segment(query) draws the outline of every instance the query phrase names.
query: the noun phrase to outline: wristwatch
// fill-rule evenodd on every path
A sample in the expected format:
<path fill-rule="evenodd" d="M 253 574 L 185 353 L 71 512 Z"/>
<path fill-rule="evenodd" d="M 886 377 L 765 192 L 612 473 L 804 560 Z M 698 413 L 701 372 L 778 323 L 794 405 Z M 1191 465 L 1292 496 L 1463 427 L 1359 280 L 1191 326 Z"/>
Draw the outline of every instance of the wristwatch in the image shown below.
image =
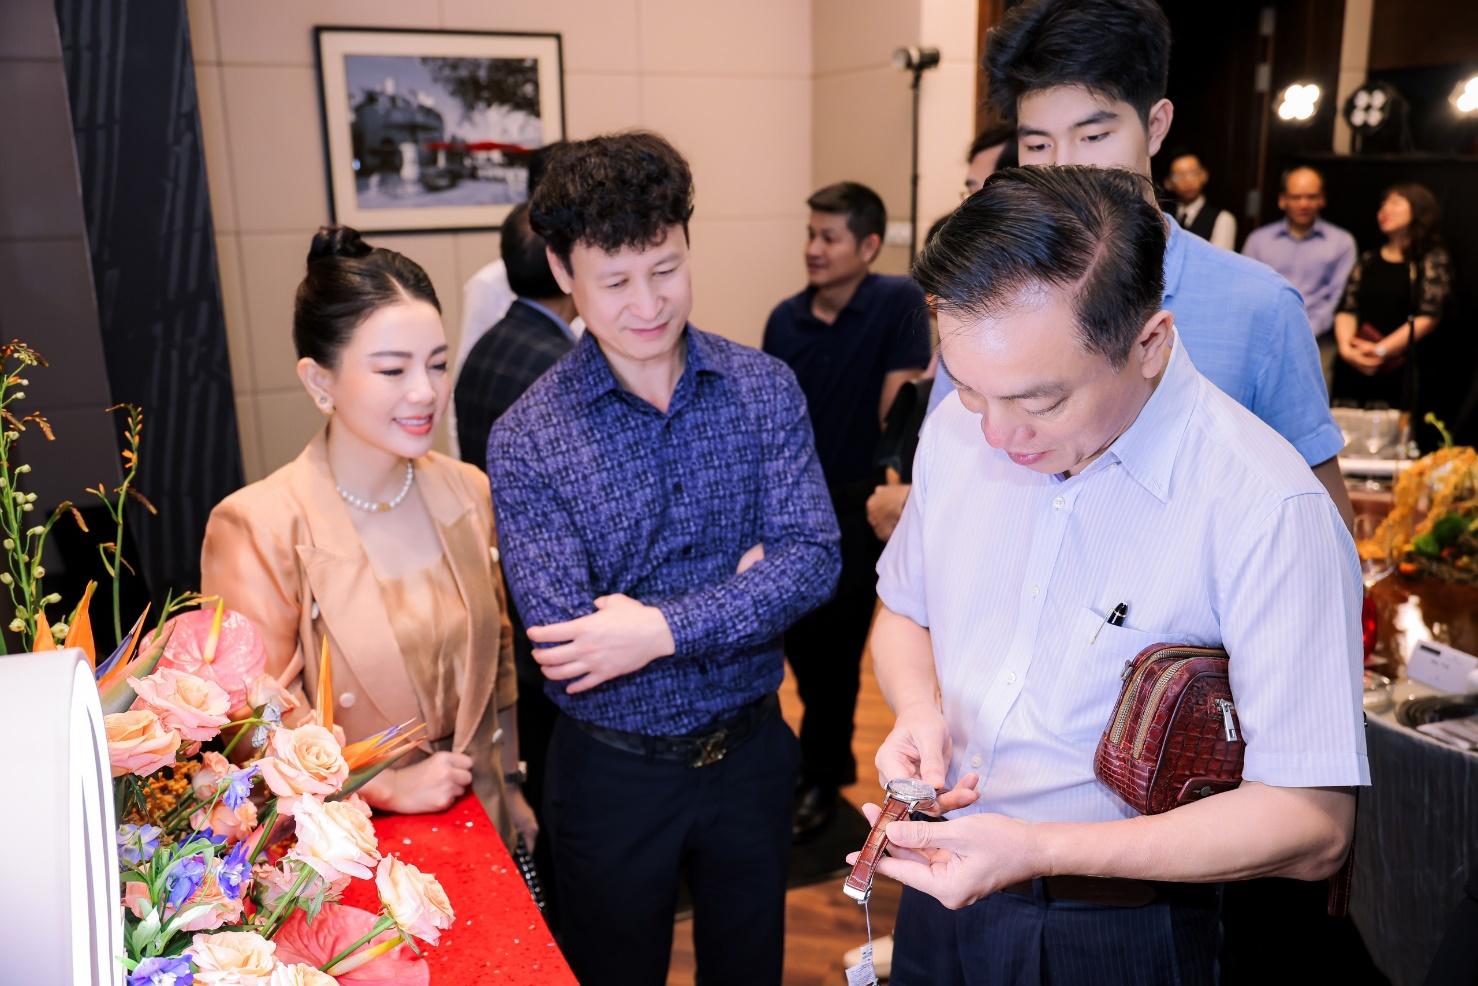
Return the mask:
<path fill-rule="evenodd" d="M 860 904 L 869 901 L 877 864 L 887 847 L 886 826 L 891 822 L 905 818 L 913 811 L 933 806 L 937 794 L 932 786 L 917 778 L 903 778 L 890 781 L 886 787 L 887 796 L 880 815 L 869 833 L 856 863 L 844 883 L 844 893 Z"/>
<path fill-rule="evenodd" d="M 505 784 L 513 785 L 514 784 L 521 785 L 527 782 L 528 773 L 526 761 L 520 760 L 517 765 L 517 769 L 513 771 L 505 772 L 504 779 Z"/>

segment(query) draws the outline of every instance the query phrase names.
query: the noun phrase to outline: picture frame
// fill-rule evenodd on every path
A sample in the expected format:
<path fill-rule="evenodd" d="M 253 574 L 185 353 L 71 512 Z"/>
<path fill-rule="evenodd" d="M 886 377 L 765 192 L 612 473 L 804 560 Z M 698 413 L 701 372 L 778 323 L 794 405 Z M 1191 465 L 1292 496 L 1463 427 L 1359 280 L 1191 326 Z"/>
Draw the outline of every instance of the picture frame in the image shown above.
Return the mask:
<path fill-rule="evenodd" d="M 528 160 L 534 149 L 565 138 L 562 39 L 559 33 L 498 32 L 318 26 L 314 35 L 331 222 L 369 233 L 498 230 L 512 207 L 528 198 Z"/>

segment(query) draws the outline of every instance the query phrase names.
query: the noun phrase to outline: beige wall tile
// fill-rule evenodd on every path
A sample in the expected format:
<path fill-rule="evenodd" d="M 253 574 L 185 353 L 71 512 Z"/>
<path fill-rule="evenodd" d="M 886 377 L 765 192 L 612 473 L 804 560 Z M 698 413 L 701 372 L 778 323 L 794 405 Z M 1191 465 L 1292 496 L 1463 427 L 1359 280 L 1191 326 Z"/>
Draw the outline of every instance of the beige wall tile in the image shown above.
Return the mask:
<path fill-rule="evenodd" d="M 233 387 L 238 396 L 256 391 L 255 366 L 251 354 L 252 346 L 241 273 L 241 260 L 239 243 L 234 235 L 216 235 L 216 253 Z"/>
<path fill-rule="evenodd" d="M 566 73 L 635 73 L 640 67 L 638 35 L 638 0 L 514 0 L 491 3 L 486 0 L 442 0 L 443 27 L 454 29 L 553 32 L 562 34 L 563 60 Z"/>
<path fill-rule="evenodd" d="M 323 425 L 323 416 L 318 412 L 301 386 L 290 389 L 265 391 L 253 396 L 256 411 L 260 456 L 260 465 L 263 475 L 268 474 L 295 458 Z"/>
<path fill-rule="evenodd" d="M 920 237 L 933 220 L 955 208 L 959 203 L 966 165 L 965 156 L 973 136 L 974 110 L 974 68 L 970 62 L 943 63 L 925 77 L 921 102 L 920 125 L 920 180 L 919 197 Z M 901 211 L 906 214 L 906 200 Z"/>
<path fill-rule="evenodd" d="M 187 17 L 191 40 L 192 57 L 197 66 L 204 64 L 216 64 L 219 60 L 219 51 L 216 42 L 216 33 L 213 0 L 187 0 Z"/>
<path fill-rule="evenodd" d="M 943 62 L 959 61 L 973 64 L 976 56 L 977 40 L 978 0 L 920 0 L 920 38 L 922 44 L 939 48 Z"/>
<path fill-rule="evenodd" d="M 292 317 L 295 292 L 304 275 L 312 230 L 301 230 L 290 234 L 242 234 L 239 241 L 246 321 L 250 335 L 250 355 L 255 388 L 260 391 L 289 389 L 299 386 L 295 369 L 297 358 L 292 340 Z"/>
<path fill-rule="evenodd" d="M 402 0 L 216 0 L 214 12 L 219 34 L 219 60 L 226 64 L 283 65 L 311 67 L 315 60 L 313 26 L 436 28 L 440 26 L 437 8 L 435 4 Z"/>
<path fill-rule="evenodd" d="M 921 23 L 920 0 L 812 0 L 813 70 L 817 76 L 887 65 L 895 47 L 919 44 Z"/>
<path fill-rule="evenodd" d="M 500 259 L 500 234 L 491 232 L 459 233 L 454 238 L 457 265 L 456 276 L 458 293 L 470 277 L 486 265 Z M 438 285 L 438 291 L 443 290 Z"/>
<path fill-rule="evenodd" d="M 573 140 L 584 139 L 595 135 L 634 128 L 642 126 L 642 83 L 639 75 L 571 74 L 566 76 L 567 137 Z"/>
<path fill-rule="evenodd" d="M 237 212 L 235 206 L 232 164 L 226 133 L 226 121 L 220 68 L 212 64 L 196 62 L 195 71 L 204 154 L 213 221 L 216 232 L 231 232 L 237 230 Z"/>
<path fill-rule="evenodd" d="M 259 422 L 255 396 L 242 396 L 238 394 L 235 402 L 239 442 L 241 449 L 245 479 L 247 483 L 255 482 L 268 474 L 263 465 Z"/>
<path fill-rule="evenodd" d="M 744 4 L 726 0 L 641 0 L 640 19 L 643 70 L 650 73 L 810 76 L 811 68 L 811 19 L 808 4 L 791 0 L 750 0 Z"/>
<path fill-rule="evenodd" d="M 693 323 L 700 328 L 758 348 L 761 343 L 765 321 L 775 304 L 804 287 L 803 227 L 799 219 L 766 220 L 695 220 L 691 227 L 693 242 L 692 264 L 694 299 Z"/>
<path fill-rule="evenodd" d="M 879 273 L 898 275 L 908 275 L 910 265 L 907 246 L 885 245 L 881 251 L 878 259 L 874 264 L 872 269 Z M 921 240 L 927 229 L 927 225 L 921 225 L 919 235 Z"/>
<path fill-rule="evenodd" d="M 818 187 L 841 180 L 857 180 L 873 188 L 883 197 L 892 218 L 906 218 L 910 161 L 910 94 L 906 75 L 890 68 L 815 79 L 813 94 L 813 186 Z"/>
<path fill-rule="evenodd" d="M 804 201 L 811 190 L 809 84 L 805 79 L 746 79 L 661 76 L 643 79 L 644 125 L 665 134 L 687 157 L 694 171 L 697 215 L 707 219 L 788 217 L 804 214 Z"/>
<path fill-rule="evenodd" d="M 239 229 L 253 233 L 311 229 L 329 220 L 323 144 L 314 70 L 294 67 L 248 67 L 227 65 L 222 70 L 226 131 L 231 157 L 231 181 L 235 188 Z"/>

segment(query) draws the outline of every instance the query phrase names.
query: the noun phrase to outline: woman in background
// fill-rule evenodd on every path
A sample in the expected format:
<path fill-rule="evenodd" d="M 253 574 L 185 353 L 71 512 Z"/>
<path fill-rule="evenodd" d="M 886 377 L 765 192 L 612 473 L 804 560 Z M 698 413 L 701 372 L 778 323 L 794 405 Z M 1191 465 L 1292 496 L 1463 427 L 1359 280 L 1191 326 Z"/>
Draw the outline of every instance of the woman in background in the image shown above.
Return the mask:
<path fill-rule="evenodd" d="M 203 547 L 202 592 L 220 595 L 255 624 L 266 646 L 269 671 L 316 695 L 320 647 L 329 641 L 335 717 L 350 742 L 413 719 L 426 722 L 425 744 L 360 790 L 376 809 L 407 813 L 444 810 L 470 786 L 507 842 L 516 831 L 532 847 L 538 824 L 517 785 L 516 682 L 487 478 L 480 470 L 432 451 L 432 432 L 446 410 L 450 387 L 447 348 L 438 299 L 423 269 L 400 253 L 367 245 L 352 228 L 322 228 L 314 238 L 296 298 L 293 330 L 299 378 L 328 423 L 293 462 L 226 498 L 212 511 Z"/>
<path fill-rule="evenodd" d="M 1335 368 L 1332 398 L 1368 405 L 1382 403 L 1395 408 L 1407 408 L 1410 398 L 1406 363 L 1413 344 L 1436 330 L 1451 289 L 1451 261 L 1439 238 L 1440 208 L 1432 192 L 1417 183 L 1399 183 L 1386 191 L 1376 219 L 1386 242 L 1377 250 L 1364 252 L 1350 276 L 1334 326 L 1339 358 Z"/>

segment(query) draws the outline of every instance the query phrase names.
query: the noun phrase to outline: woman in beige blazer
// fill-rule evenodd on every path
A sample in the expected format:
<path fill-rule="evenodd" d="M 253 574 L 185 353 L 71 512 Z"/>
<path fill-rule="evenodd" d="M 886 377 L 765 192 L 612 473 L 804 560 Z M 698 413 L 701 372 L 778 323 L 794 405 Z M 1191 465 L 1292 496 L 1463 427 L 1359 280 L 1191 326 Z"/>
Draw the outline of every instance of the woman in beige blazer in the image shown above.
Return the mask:
<path fill-rule="evenodd" d="M 487 477 L 475 468 L 431 451 L 432 431 L 445 412 L 450 389 L 445 338 L 435 292 L 421 267 L 396 252 L 368 247 L 352 229 L 320 229 L 309 254 L 307 275 L 298 290 L 293 322 L 299 375 L 328 424 L 293 462 L 225 499 L 212 511 L 202 552 L 202 588 L 250 618 L 264 639 L 270 671 L 290 681 L 298 698 L 316 694 L 320 647 L 329 641 L 335 720 L 351 742 L 407 720 L 426 722 L 425 743 L 361 790 L 376 809 L 404 812 L 441 811 L 471 786 L 506 840 L 520 833 L 532 847 L 538 823 L 517 785 L 516 680 Z"/>

